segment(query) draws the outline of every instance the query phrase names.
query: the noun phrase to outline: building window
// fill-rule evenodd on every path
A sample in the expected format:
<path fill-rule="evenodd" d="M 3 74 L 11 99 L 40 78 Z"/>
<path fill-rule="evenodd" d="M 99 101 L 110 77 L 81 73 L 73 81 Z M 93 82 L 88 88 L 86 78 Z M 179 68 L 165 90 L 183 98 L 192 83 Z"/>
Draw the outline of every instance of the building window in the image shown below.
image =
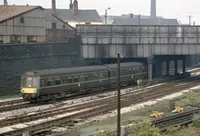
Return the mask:
<path fill-rule="evenodd" d="M 35 36 L 27 36 L 27 42 L 37 42 L 37 37 Z"/>
<path fill-rule="evenodd" d="M 0 43 L 3 43 L 3 36 L 0 36 Z"/>
<path fill-rule="evenodd" d="M 10 37 L 10 42 L 13 43 L 20 43 L 21 42 L 20 37 L 21 36 L 13 35 L 11 36 Z"/>
<path fill-rule="evenodd" d="M 89 25 L 90 24 L 92 23 L 90 22 L 85 22 L 85 24 Z"/>

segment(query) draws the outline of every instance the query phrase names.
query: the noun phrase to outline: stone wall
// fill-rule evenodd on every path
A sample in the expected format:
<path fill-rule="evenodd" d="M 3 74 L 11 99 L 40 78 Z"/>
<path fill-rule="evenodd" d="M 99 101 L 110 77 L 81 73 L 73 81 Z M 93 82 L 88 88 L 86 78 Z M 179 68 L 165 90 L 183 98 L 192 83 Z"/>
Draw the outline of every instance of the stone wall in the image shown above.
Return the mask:
<path fill-rule="evenodd" d="M 14 45 L 8 44 L 4 45 L 0 45 L 0 96 L 5 95 L 11 94 L 15 94 L 19 93 L 20 87 L 20 77 L 23 72 L 31 70 L 45 69 L 60 68 L 76 66 L 87 65 L 87 64 L 84 59 L 80 59 L 80 39 L 78 36 L 77 38 L 73 38 L 68 40 L 68 41 L 61 43 L 52 43 L 30 44 L 25 44 L 27 45 L 22 44 Z"/>

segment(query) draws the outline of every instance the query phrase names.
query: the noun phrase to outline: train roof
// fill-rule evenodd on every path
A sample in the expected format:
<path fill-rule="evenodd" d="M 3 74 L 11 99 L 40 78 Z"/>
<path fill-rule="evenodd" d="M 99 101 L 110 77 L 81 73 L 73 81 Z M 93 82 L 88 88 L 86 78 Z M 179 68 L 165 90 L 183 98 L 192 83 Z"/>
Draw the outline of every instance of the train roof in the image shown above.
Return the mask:
<path fill-rule="evenodd" d="M 50 76 L 66 74 L 70 73 L 71 74 L 78 73 L 89 72 L 93 72 L 101 70 L 115 69 L 117 68 L 117 64 L 110 64 L 106 65 L 102 65 L 94 66 L 89 66 L 75 67 L 67 68 L 51 69 L 38 70 L 26 72 L 25 75 L 30 75 L 31 73 L 35 75 L 42 76 Z M 135 66 L 141 66 L 142 64 L 143 63 L 131 62 L 129 63 L 121 63 L 120 66 L 121 68 Z M 28 73 L 30 74 L 27 74 Z"/>
<path fill-rule="evenodd" d="M 76 73 L 91 72 L 101 70 L 107 70 L 107 68 L 104 68 L 106 67 L 99 65 L 101 66 L 89 66 L 75 67 L 67 68 L 51 69 L 46 69 L 42 70 L 30 71 L 33 72 L 40 76 L 47 76 L 52 75 L 50 76 L 57 75 L 68 74 L 68 73 L 72 74 Z"/>

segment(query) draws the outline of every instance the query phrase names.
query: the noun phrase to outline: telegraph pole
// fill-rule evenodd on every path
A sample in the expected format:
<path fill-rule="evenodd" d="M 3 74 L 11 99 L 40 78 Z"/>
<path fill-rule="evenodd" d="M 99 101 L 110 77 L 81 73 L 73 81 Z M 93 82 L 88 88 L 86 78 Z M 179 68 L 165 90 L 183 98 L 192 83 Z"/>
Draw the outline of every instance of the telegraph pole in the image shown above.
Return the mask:
<path fill-rule="evenodd" d="M 121 131 L 120 118 L 120 111 L 121 107 L 120 98 L 120 53 L 118 53 L 117 56 L 117 62 L 118 70 L 117 74 L 118 72 L 117 76 L 118 74 L 117 83 L 118 92 L 117 101 L 117 136 L 120 136 L 121 135 Z"/>

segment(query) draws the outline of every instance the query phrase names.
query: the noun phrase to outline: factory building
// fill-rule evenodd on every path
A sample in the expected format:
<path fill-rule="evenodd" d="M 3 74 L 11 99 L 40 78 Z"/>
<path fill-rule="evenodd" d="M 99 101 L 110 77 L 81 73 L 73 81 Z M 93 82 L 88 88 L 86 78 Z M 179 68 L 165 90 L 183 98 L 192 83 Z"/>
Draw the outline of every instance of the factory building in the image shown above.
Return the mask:
<path fill-rule="evenodd" d="M 132 14 L 131 13 L 129 18 L 118 18 L 114 19 L 113 23 L 111 24 L 116 25 L 167 25 L 165 26 L 174 25 L 179 25 L 179 23 L 177 19 L 168 19 L 161 17 L 157 17 L 156 12 L 156 0 L 151 0 L 151 4 L 150 17 L 140 16 L 142 15 L 135 16 Z"/>
<path fill-rule="evenodd" d="M 70 37 L 73 37 L 75 33 L 75 29 L 59 18 L 47 10 L 43 8 L 40 6 L 32 6 L 26 5 L 22 6 L 16 5 L 8 5 L 7 1 L 5 0 L 4 1 L 4 5 L 0 5 L 0 14 L 1 12 L 0 19 L 0 43 L 17 43 L 38 42 L 42 42 L 59 41 L 63 41 Z"/>
<path fill-rule="evenodd" d="M 103 24 L 103 22 L 96 9 L 79 9 L 78 2 L 79 1 L 75 0 L 74 1 L 72 4 L 72 0 L 70 0 L 69 9 L 57 9 L 55 5 L 56 5 L 56 0 L 52 0 L 52 9 L 47 9 L 51 12 L 60 18 L 67 23 L 75 28 L 77 24 Z"/>

